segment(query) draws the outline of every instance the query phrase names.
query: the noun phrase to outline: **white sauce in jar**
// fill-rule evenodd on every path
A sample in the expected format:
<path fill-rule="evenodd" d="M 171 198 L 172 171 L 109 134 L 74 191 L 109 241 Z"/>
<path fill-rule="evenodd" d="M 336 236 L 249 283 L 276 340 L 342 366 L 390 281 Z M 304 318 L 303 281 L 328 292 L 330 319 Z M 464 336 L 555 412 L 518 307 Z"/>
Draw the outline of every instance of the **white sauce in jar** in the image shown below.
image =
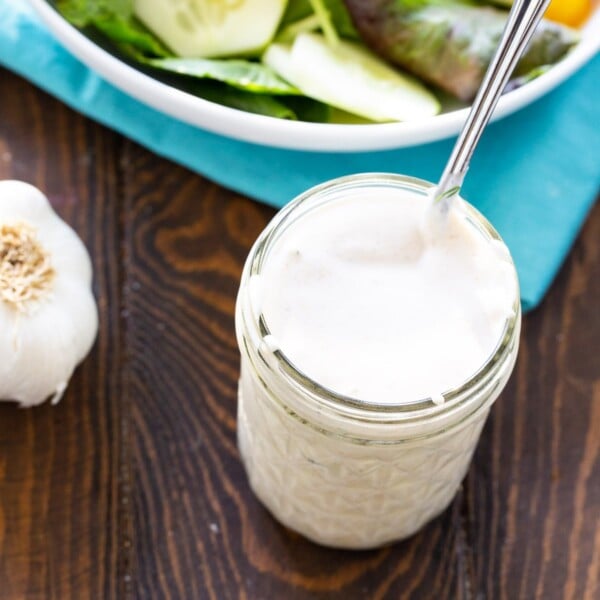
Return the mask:
<path fill-rule="evenodd" d="M 409 194 L 381 188 L 369 196 L 362 193 L 320 207 L 290 226 L 272 249 L 256 287 L 263 314 L 272 335 L 269 343 L 278 347 L 298 369 L 318 383 L 340 394 L 377 403 L 402 403 L 435 396 L 462 383 L 477 371 L 492 353 L 499 340 L 514 299 L 514 269 L 504 245 L 490 243 L 466 219 L 459 203 L 450 211 L 446 225 L 435 235 L 429 232 L 427 220 L 428 202 Z"/>
<path fill-rule="evenodd" d="M 518 289 L 514 267 L 505 245 L 484 235 L 460 200 L 455 203 L 443 228 L 432 228 L 428 218 L 428 202 L 420 195 L 392 187 L 357 187 L 301 215 L 280 232 L 270 248 L 259 273 L 246 281 L 253 310 L 262 315 L 270 333 L 261 344 L 263 353 L 281 352 L 300 373 L 335 393 L 380 406 L 410 404 L 429 397 L 437 404 L 444 404 L 444 393 L 469 381 L 495 352 L 513 312 Z M 344 425 L 332 427 L 322 409 L 314 410 L 309 393 L 304 400 L 277 379 L 265 383 L 242 350 L 239 416 L 239 446 L 254 491 L 279 520 L 319 543 L 348 548 L 367 548 L 410 535 L 447 506 L 464 476 L 491 403 L 503 388 L 516 358 L 516 341 L 512 353 L 492 386 L 474 394 L 483 407 L 479 412 L 438 415 L 435 425 L 425 421 L 398 426 L 398 440 L 382 443 L 374 427 L 352 423 L 353 435 L 345 439 Z"/>

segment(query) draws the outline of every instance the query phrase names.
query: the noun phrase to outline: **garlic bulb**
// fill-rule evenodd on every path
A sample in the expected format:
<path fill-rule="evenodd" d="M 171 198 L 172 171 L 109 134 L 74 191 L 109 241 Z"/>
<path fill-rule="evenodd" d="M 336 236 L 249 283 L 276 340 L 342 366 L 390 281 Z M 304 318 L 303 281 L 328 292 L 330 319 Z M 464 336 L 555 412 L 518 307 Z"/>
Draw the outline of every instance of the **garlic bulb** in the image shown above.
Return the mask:
<path fill-rule="evenodd" d="M 0 181 L 0 399 L 19 402 L 23 406 L 31 406 L 39 404 L 50 398 L 54 404 L 59 401 L 77 364 L 88 354 L 98 331 L 97 307 L 91 290 L 92 268 L 88 253 L 78 236 L 53 210 L 45 196 L 33 186 L 19 181 Z"/>

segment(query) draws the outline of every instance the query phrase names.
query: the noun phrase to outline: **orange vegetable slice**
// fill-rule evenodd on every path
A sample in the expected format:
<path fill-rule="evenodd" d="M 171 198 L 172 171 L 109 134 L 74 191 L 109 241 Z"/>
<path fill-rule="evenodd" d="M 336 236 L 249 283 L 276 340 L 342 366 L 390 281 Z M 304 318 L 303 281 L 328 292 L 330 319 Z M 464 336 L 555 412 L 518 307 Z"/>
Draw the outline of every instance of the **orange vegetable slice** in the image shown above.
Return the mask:
<path fill-rule="evenodd" d="M 546 13 L 546 18 L 574 27 L 580 26 L 588 17 L 592 9 L 592 0 L 553 0 L 550 5 Z"/>

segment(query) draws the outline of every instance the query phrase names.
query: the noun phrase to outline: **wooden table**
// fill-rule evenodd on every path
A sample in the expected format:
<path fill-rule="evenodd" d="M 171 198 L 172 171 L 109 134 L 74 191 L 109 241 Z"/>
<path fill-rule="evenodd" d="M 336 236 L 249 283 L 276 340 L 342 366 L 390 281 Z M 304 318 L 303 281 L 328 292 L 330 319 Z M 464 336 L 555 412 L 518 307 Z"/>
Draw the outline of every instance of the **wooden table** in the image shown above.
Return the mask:
<path fill-rule="evenodd" d="M 521 355 L 510 385 L 493 410 L 464 486 L 449 509 L 412 539 L 378 551 L 350 553 L 319 548 L 276 524 L 251 494 L 236 450 L 236 392 L 238 357 L 233 324 L 234 301 L 242 265 L 250 245 L 274 212 L 154 155 L 122 137 L 82 117 L 13 75 L 0 71 L 0 177 L 28 180 L 45 191 L 60 214 L 77 229 L 92 253 L 101 324 L 97 345 L 75 376 L 61 404 L 20 411 L 12 405 L 0 405 L 0 600 L 149 598 L 283 600 L 308 599 L 600 599 L 600 207 L 596 208 L 543 306 L 525 319 Z"/>

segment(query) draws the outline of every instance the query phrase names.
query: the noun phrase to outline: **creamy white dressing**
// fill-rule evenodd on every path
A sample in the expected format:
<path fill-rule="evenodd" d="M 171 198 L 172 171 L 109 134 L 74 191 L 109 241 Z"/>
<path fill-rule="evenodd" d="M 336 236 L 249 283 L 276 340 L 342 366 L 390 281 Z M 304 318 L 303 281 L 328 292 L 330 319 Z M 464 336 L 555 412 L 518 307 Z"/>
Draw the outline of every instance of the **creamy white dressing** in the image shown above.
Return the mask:
<path fill-rule="evenodd" d="M 399 178 L 362 177 L 331 190 L 313 191 L 307 208 L 300 203 L 283 221 L 267 228 L 248 260 L 238 299 L 236 325 L 242 355 L 238 413 L 238 442 L 252 490 L 280 522 L 321 544 L 345 548 L 370 548 L 412 535 L 450 503 L 465 474 L 490 407 L 505 386 L 517 356 L 520 319 L 516 273 L 506 247 L 462 201 L 455 202 L 444 224 L 430 211 L 424 189 Z M 291 380 L 279 352 L 309 378 L 333 391 L 371 404 L 369 411 L 319 392 L 308 384 Z M 408 405 L 429 396 L 434 403 Z M 443 394 L 467 382 L 458 394 Z M 493 355 L 494 360 L 475 377 Z M 258 322 L 262 316 L 269 332 Z"/>
<path fill-rule="evenodd" d="M 514 268 L 504 245 L 491 243 L 469 220 L 459 200 L 450 212 L 444 227 L 434 227 L 428 218 L 429 203 L 423 198 L 400 190 L 375 188 L 370 192 L 356 191 L 311 211 L 288 227 L 269 253 L 260 276 L 252 278 L 253 293 L 271 333 L 270 346 L 277 346 L 302 373 L 337 393 L 377 403 L 405 403 L 429 397 L 439 400 L 442 393 L 462 384 L 482 366 L 498 344 L 515 297 Z"/>

